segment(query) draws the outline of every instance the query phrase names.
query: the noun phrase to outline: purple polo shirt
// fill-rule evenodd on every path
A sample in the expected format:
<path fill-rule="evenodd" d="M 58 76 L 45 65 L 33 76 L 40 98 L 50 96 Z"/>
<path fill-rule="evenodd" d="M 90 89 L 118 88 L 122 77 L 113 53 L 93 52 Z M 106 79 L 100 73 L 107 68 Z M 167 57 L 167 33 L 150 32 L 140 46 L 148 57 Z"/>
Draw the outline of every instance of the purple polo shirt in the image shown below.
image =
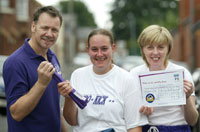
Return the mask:
<path fill-rule="evenodd" d="M 4 64 L 3 69 L 3 75 L 5 86 L 6 95 L 7 101 L 7 112 L 8 128 L 8 132 L 61 132 L 60 115 L 60 106 L 59 102 L 60 100 L 60 96 L 57 88 L 57 84 L 56 80 L 52 79 L 34 110 L 20 122 L 15 121 L 10 114 L 9 107 L 14 103 L 22 96 L 29 92 L 29 91 L 33 86 L 36 82 L 38 78 L 37 69 L 40 63 L 46 60 L 41 56 L 37 55 L 27 42 L 31 39 L 26 39 L 23 45 L 18 49 L 8 58 Z M 57 62 L 57 69 L 57 71 L 60 67 L 59 63 L 55 54 L 49 49 L 47 55 L 50 62 L 52 58 L 55 58 Z"/>

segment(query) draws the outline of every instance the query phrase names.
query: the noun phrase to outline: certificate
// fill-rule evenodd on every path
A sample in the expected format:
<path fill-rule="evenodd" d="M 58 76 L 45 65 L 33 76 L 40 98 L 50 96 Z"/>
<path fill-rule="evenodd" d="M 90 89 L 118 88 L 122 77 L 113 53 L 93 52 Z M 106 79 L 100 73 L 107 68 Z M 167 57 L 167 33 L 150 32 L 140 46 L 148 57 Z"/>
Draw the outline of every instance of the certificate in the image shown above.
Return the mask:
<path fill-rule="evenodd" d="M 183 82 L 184 78 L 184 70 L 177 70 L 175 71 L 160 71 L 150 72 L 142 74 L 139 75 L 140 84 L 142 93 L 143 102 L 145 106 L 155 107 L 162 106 L 182 105 L 186 104 L 186 96 L 184 90 L 184 86 Z"/>

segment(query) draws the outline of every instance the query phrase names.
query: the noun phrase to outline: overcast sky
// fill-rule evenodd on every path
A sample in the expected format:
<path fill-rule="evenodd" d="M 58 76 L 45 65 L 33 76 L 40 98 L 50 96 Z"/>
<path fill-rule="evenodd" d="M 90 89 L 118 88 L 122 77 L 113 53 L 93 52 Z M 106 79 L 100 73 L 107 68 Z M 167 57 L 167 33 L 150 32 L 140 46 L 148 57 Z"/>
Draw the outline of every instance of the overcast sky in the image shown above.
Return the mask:
<path fill-rule="evenodd" d="M 95 20 L 96 24 L 97 22 L 98 27 L 103 28 L 110 28 L 112 27 L 112 23 L 110 21 L 111 16 L 110 15 L 108 12 L 109 12 L 111 8 L 111 4 L 115 1 L 113 0 L 79 0 L 83 2 L 84 2 L 86 6 L 88 6 L 89 11 L 94 14 Z M 43 5 L 53 5 L 57 4 L 60 0 L 36 0 L 39 2 Z"/>

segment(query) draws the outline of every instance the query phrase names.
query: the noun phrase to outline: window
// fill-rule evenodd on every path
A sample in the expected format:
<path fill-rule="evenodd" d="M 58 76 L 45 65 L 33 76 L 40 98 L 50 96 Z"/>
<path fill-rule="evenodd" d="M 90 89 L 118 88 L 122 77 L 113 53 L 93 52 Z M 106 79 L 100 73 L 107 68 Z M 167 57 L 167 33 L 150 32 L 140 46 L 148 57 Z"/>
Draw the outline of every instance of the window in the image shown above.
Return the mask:
<path fill-rule="evenodd" d="M 10 0 L 0 0 L 0 13 L 7 14 L 13 14 L 14 12 L 15 11 L 11 8 L 10 7 Z"/>
<path fill-rule="evenodd" d="M 6 8 L 10 7 L 9 6 L 9 0 L 0 0 L 0 6 Z"/>
<path fill-rule="evenodd" d="M 29 19 L 29 0 L 16 0 L 16 16 L 18 21 L 28 21 Z"/>

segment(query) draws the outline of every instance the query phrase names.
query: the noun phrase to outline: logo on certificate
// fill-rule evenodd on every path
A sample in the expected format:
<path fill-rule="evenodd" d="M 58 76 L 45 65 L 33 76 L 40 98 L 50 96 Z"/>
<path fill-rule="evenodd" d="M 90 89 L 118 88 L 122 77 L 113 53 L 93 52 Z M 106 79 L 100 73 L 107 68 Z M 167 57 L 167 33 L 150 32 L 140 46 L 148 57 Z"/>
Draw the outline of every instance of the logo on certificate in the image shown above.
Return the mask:
<path fill-rule="evenodd" d="M 146 96 L 146 100 L 148 103 L 152 103 L 155 99 L 154 95 L 150 93 L 151 94 L 147 94 Z"/>
<path fill-rule="evenodd" d="M 177 81 L 179 81 L 179 74 L 174 74 L 174 79 Z"/>

